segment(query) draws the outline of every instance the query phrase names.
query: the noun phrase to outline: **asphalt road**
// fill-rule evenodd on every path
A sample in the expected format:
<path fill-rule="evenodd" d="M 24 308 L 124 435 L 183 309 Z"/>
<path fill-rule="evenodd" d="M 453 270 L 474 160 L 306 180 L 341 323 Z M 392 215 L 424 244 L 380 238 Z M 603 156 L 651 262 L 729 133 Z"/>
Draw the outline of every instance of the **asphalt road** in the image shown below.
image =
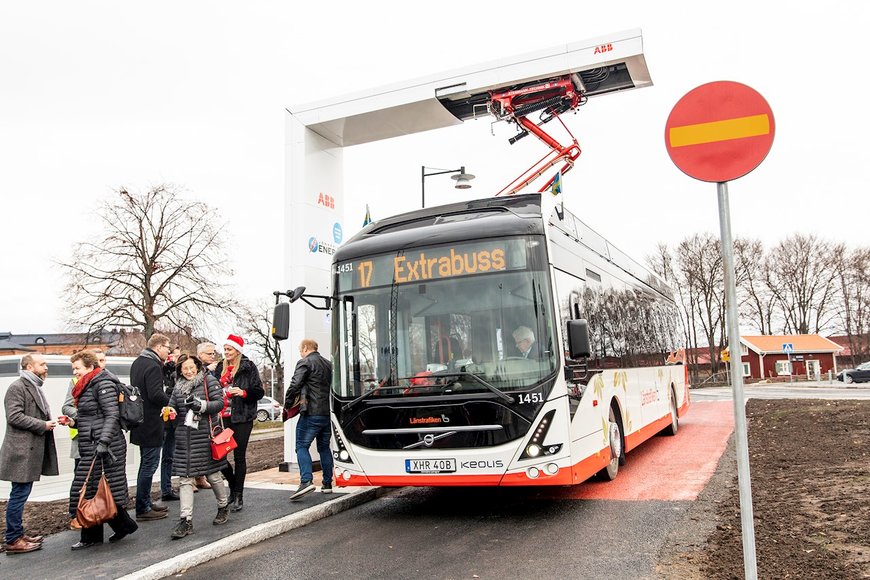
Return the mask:
<path fill-rule="evenodd" d="M 793 398 L 798 399 L 848 399 L 865 400 L 870 399 L 870 383 L 846 385 L 838 382 L 825 382 L 815 383 L 806 382 L 798 383 L 756 384 L 744 385 L 744 398 L 775 399 Z M 707 387 L 699 389 L 692 389 L 691 394 L 693 401 L 712 400 L 730 400 L 734 397 L 731 387 Z"/>
<path fill-rule="evenodd" d="M 377 500 L 247 548 L 187 571 L 180 577 L 209 580 L 225 575 L 230 571 L 263 580 L 292 578 L 297 579 L 349 578 L 364 579 L 403 578 L 425 579 L 478 578 L 654 578 L 655 560 L 667 533 L 678 523 L 691 502 L 656 501 L 555 500 L 534 489 L 404 488 Z"/>
<path fill-rule="evenodd" d="M 252 546 L 186 572 L 185 577 L 206 579 L 229 570 L 243 570 L 260 578 L 482 578 L 531 578 L 567 576 L 574 578 L 654 578 L 656 560 L 670 530 L 677 526 L 713 471 L 734 427 L 728 402 L 699 402 L 682 421 L 677 437 L 655 437 L 628 455 L 628 462 L 614 482 L 589 482 L 573 487 L 511 488 L 407 488 L 394 491 L 388 496 Z"/>

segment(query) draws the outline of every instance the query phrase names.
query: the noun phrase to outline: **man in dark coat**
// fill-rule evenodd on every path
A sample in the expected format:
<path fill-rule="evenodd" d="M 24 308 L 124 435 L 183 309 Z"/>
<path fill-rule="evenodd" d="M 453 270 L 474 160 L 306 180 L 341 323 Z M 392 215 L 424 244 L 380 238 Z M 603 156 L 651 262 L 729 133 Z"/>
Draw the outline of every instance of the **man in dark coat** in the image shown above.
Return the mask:
<path fill-rule="evenodd" d="M 22 524 L 24 507 L 32 489 L 33 482 L 39 480 L 42 475 L 59 475 L 57 457 L 53 433 L 56 423 L 51 418 L 51 411 L 41 387 L 47 375 L 47 365 L 41 354 L 29 354 L 22 357 L 20 377 L 9 386 L 4 400 L 7 424 L 5 437 L 0 448 L 0 480 L 13 482 L 6 510 L 5 552 L 10 555 L 35 551 L 41 548 L 43 536 L 27 536 Z"/>
<path fill-rule="evenodd" d="M 169 397 L 164 390 L 163 366 L 170 352 L 169 338 L 155 332 L 148 341 L 147 346 L 131 365 L 130 374 L 131 385 L 138 388 L 143 399 L 144 415 L 144 422 L 130 431 L 130 442 L 139 446 L 141 458 L 137 479 L 136 506 L 136 521 L 146 521 L 167 518 L 167 507 L 152 504 L 151 493 L 153 477 L 159 465 L 164 433 L 164 422 L 161 412 L 163 407 L 168 405 Z"/>
<path fill-rule="evenodd" d="M 161 497 L 163 501 L 179 501 L 179 495 L 172 489 L 171 478 L 176 435 L 174 421 L 169 421 L 164 423 L 164 434 L 160 468 L 161 472 L 160 479 Z M 176 362 L 181 353 L 180 347 L 175 346 L 165 362 L 163 369 L 164 389 L 168 397 L 171 397 L 176 378 Z"/>
<path fill-rule="evenodd" d="M 303 339 L 299 348 L 301 358 L 297 363 L 291 382 L 285 395 L 285 406 L 289 406 L 301 392 L 303 401 L 296 429 L 296 441 L 295 448 L 300 471 L 300 485 L 290 497 L 293 501 L 314 490 L 312 460 L 309 449 L 312 442 L 316 440 L 322 468 L 322 493 L 332 493 L 333 458 L 330 448 L 330 405 L 329 401 L 332 378 L 332 370 L 331 363 L 319 354 L 317 342 L 310 339 Z"/>

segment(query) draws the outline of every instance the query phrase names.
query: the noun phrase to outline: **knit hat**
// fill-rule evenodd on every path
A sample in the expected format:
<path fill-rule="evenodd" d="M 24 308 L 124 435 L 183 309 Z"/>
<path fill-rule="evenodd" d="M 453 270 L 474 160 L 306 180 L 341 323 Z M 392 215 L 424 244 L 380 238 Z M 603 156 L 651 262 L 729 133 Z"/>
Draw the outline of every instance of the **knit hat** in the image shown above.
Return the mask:
<path fill-rule="evenodd" d="M 229 346 L 235 349 L 242 354 L 244 347 L 244 340 L 242 337 L 232 334 L 230 334 L 224 342 L 224 346 Z"/>

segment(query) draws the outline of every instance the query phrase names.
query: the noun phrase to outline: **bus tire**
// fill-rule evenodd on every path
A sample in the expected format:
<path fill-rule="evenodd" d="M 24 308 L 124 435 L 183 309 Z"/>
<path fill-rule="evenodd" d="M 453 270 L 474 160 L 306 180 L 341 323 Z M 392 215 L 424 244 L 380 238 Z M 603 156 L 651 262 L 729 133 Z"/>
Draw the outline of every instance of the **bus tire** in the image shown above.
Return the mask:
<path fill-rule="evenodd" d="M 624 448 L 624 442 L 621 424 L 617 419 L 617 415 L 613 406 L 611 405 L 608 418 L 609 432 L 609 437 L 611 453 L 611 459 L 607 466 L 597 473 L 598 478 L 604 481 L 611 481 L 615 479 L 618 473 L 620 465 L 625 463 Z"/>
<path fill-rule="evenodd" d="M 671 419 L 671 423 L 661 431 L 665 435 L 672 436 L 676 435 L 679 429 L 679 419 L 677 411 L 675 391 L 672 386 L 669 390 L 669 408 Z"/>

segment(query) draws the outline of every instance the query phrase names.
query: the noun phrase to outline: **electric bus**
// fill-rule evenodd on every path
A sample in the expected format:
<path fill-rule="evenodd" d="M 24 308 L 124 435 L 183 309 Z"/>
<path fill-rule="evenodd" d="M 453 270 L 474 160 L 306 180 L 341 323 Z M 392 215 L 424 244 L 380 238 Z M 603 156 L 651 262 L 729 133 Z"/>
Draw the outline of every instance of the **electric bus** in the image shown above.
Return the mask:
<path fill-rule="evenodd" d="M 685 362 L 680 357 L 680 329 L 672 292 L 659 277 L 614 247 L 546 193 L 489 198 L 414 211 L 372 223 L 338 249 L 333 259 L 331 296 L 323 297 L 331 308 L 333 372 L 331 406 L 336 485 L 344 486 L 509 486 L 578 484 L 596 474 L 607 481 L 616 477 L 628 451 L 660 432 L 675 434 L 691 400 Z M 303 295 L 302 287 L 290 295 L 291 302 Z"/>

